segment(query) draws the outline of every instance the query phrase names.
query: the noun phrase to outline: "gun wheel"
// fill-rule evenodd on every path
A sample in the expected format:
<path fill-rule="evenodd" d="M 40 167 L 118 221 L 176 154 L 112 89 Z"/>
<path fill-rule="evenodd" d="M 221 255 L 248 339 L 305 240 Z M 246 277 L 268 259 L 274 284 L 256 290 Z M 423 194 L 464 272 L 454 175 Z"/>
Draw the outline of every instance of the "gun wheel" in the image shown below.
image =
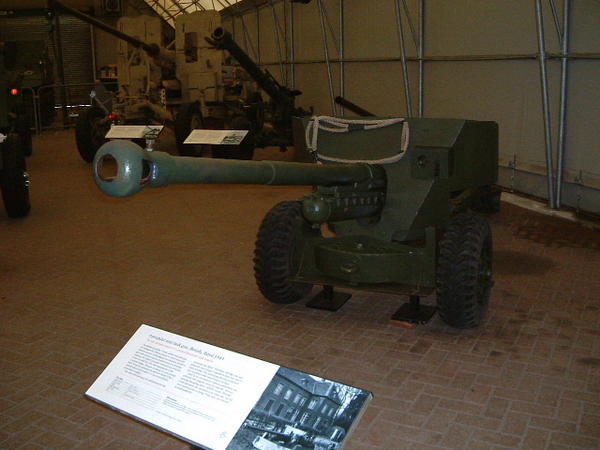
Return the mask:
<path fill-rule="evenodd" d="M 18 135 L 19 139 L 19 146 L 24 156 L 28 157 L 32 155 L 32 134 L 30 126 L 30 122 L 29 117 L 25 114 L 19 114 L 17 117 L 15 129 Z"/>
<path fill-rule="evenodd" d="M 106 141 L 105 136 L 110 126 L 108 122 L 104 121 L 105 113 L 101 108 L 94 106 L 85 108 L 81 111 L 77 119 L 75 132 L 77 148 L 83 160 L 89 163 L 93 161 L 95 155 L 98 150 Z"/>
<path fill-rule="evenodd" d="M 203 120 L 198 102 L 194 102 L 192 103 L 186 103 L 181 105 L 175 118 L 174 126 L 174 130 L 178 152 L 182 156 L 197 156 L 201 155 L 202 151 L 205 146 L 200 145 L 188 144 L 183 143 L 192 130 L 204 128 Z"/>
<path fill-rule="evenodd" d="M 465 213 L 453 217 L 440 242 L 439 251 L 437 277 L 437 303 L 440 316 L 448 325 L 458 328 L 472 328 L 478 326 L 482 320 L 488 305 L 492 284 L 492 240 L 491 231 L 487 220 L 483 217 Z"/>
<path fill-rule="evenodd" d="M 470 207 L 475 212 L 488 214 L 489 213 L 497 213 L 500 211 L 501 191 L 497 186 L 483 186 L 472 200 Z"/>
<path fill-rule="evenodd" d="M 278 204 L 270 210 L 264 219 L 260 227 L 257 239 L 254 260 L 255 277 L 257 285 L 264 296 L 271 302 L 281 304 L 290 304 L 302 299 L 312 288 L 313 284 L 289 281 L 293 271 L 297 248 L 303 236 L 320 233 L 311 229 L 303 217 L 301 201 L 286 201 Z"/>
<path fill-rule="evenodd" d="M 2 170 L 0 173 L 2 196 L 6 211 L 8 216 L 14 218 L 24 217 L 28 215 L 30 210 L 29 189 L 29 177 L 26 171 L 26 166 L 25 157 L 20 148 L 20 142 L 18 134 L 10 133 L 3 144 L 1 144 Z"/>

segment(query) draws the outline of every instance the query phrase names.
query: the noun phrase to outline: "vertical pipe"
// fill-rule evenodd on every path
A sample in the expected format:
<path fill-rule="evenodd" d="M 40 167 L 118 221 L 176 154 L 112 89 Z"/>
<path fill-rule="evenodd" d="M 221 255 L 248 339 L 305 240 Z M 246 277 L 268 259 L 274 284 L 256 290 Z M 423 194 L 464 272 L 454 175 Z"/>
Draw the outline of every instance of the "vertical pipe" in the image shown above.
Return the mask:
<path fill-rule="evenodd" d="M 94 33 L 94 29 L 92 25 L 89 26 L 90 32 L 91 49 L 92 65 L 92 76 L 94 80 L 96 79 L 97 75 L 97 68 L 95 44 Z"/>
<path fill-rule="evenodd" d="M 261 54 L 260 33 L 260 12 L 258 6 L 256 6 L 256 13 L 257 33 L 257 64 L 260 65 L 261 63 Z"/>
<path fill-rule="evenodd" d="M 407 117 L 412 117 L 412 106 L 407 65 L 405 47 L 404 36 L 402 22 L 402 16 L 400 8 L 400 0 L 394 0 L 397 24 L 397 27 L 401 57 L 403 76 L 404 92 L 405 96 Z"/>
<path fill-rule="evenodd" d="M 546 60 L 545 42 L 543 24 L 543 20 L 541 0 L 535 1 L 537 31 L 539 54 L 539 59 L 541 83 L 545 137 L 546 153 L 547 175 L 548 190 L 549 208 L 556 209 L 554 191 L 554 175 L 552 154 L 551 125 L 550 120 Z"/>
<path fill-rule="evenodd" d="M 340 95 L 345 98 L 345 65 L 344 61 L 345 53 L 344 45 L 345 41 L 345 29 L 344 20 L 345 22 L 344 13 L 344 0 L 339 0 L 339 24 L 340 42 L 339 46 L 340 76 Z M 340 115 L 344 115 L 344 107 L 340 105 L 339 110 Z"/>
<path fill-rule="evenodd" d="M 567 56 L 569 44 L 569 18 L 570 0 L 564 0 L 563 5 L 563 22 L 561 48 L 561 79 L 559 127 L 558 144 L 557 167 L 556 194 L 556 207 L 560 208 L 561 204 L 565 151 L 566 112 L 567 108 L 567 93 L 568 71 L 568 58 Z"/>
<path fill-rule="evenodd" d="M 419 45 L 418 52 L 419 72 L 418 95 L 418 113 L 419 117 L 423 117 L 424 111 L 424 41 L 424 32 L 425 16 L 424 18 L 425 10 L 425 0 L 419 0 Z"/>
<path fill-rule="evenodd" d="M 61 86 L 61 99 L 63 118 L 63 125 L 67 126 L 68 120 L 68 116 L 66 104 L 67 102 L 66 94 L 64 65 L 62 49 L 62 43 L 60 29 L 60 14 L 57 13 L 54 18 L 54 26 L 55 48 L 58 61 L 58 71 L 60 79 Z"/>
<path fill-rule="evenodd" d="M 336 116 L 336 108 L 334 98 L 335 97 L 334 93 L 332 76 L 329 55 L 325 23 L 325 19 L 323 11 L 323 5 L 322 0 L 318 0 L 319 13 L 321 25 L 322 34 L 324 51 L 324 55 L 327 67 L 328 81 L 330 94 L 331 110 L 332 115 Z"/>
<path fill-rule="evenodd" d="M 294 3 L 292 0 L 290 3 L 290 57 L 291 63 L 290 67 L 291 77 L 291 83 L 292 89 L 296 89 L 296 85 L 295 60 L 295 48 L 294 25 Z"/>
<path fill-rule="evenodd" d="M 274 27 L 274 32 L 277 49 L 279 60 L 280 71 L 281 79 L 282 84 L 287 84 L 286 75 L 284 69 L 284 61 L 281 49 L 280 28 L 279 23 L 273 2 L 269 0 L 269 4 L 271 8 L 273 17 Z"/>

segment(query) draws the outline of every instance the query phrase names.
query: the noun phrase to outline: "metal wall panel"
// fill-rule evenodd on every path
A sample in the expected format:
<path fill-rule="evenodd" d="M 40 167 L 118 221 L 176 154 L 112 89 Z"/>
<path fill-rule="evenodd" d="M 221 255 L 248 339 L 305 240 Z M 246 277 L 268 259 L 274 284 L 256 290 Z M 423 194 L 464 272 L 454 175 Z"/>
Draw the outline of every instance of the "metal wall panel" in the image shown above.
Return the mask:
<path fill-rule="evenodd" d="M 65 83 L 72 84 L 89 83 L 94 81 L 92 62 L 90 25 L 74 17 L 61 15 L 61 33 L 63 57 L 65 72 Z M 7 40 L 42 40 L 48 42 L 48 52 L 53 64 L 55 75 L 55 83 L 60 83 L 58 72 L 58 65 L 56 61 L 57 54 L 54 47 L 51 23 L 42 15 L 23 16 L 0 18 L 0 38 Z M 76 102 L 89 101 L 89 94 L 90 88 L 78 88 L 70 91 L 70 103 Z M 60 102 L 60 94 L 57 90 L 56 100 Z"/>
<path fill-rule="evenodd" d="M 541 92 L 534 2 L 518 0 L 459 0 L 448 2 L 425 0 L 425 57 L 448 57 L 468 55 L 524 56 L 520 58 L 492 61 L 426 61 L 424 65 L 424 115 L 434 117 L 460 117 L 498 121 L 500 129 L 500 163 L 504 173 L 519 172 L 518 187 L 530 194 L 548 198 L 544 183 L 546 166 Z M 570 53 L 594 53 L 596 59 L 571 59 L 569 63 L 565 172 L 565 204 L 575 207 L 585 205 L 588 211 L 600 213 L 600 126 L 600 90 L 597 83 L 600 78 L 600 3 L 596 0 L 571 0 Z M 363 60 L 345 63 L 345 86 L 347 98 L 375 113 L 405 116 L 405 105 L 396 20 L 393 0 L 323 0 L 329 13 L 335 32 L 339 33 L 338 14 L 341 1 L 345 10 L 345 58 Z M 315 106 L 315 113 L 330 114 L 330 103 L 317 0 L 306 5 L 295 3 L 294 39 L 297 80 L 296 87 L 305 93 L 297 101 L 302 107 Z M 553 148 L 555 159 L 558 135 L 560 63 L 556 58 L 547 61 Z M 413 111 L 417 112 L 418 72 L 417 52 L 406 17 L 403 21 L 409 74 Z M 263 62 L 276 62 L 269 9 L 262 7 L 260 29 Z M 560 53 L 560 46 L 549 2 L 543 1 L 546 52 Z M 411 15 L 414 30 L 417 35 L 419 0 L 405 0 Z M 334 89 L 339 94 L 338 63 L 333 62 Z M 559 20 L 562 20 L 563 0 L 554 0 Z M 503 176 L 501 181 L 508 187 L 515 187 L 505 183 L 511 178 Z M 330 55 L 334 60 L 337 55 L 330 44 Z M 509 168 L 516 162 L 516 169 Z"/>

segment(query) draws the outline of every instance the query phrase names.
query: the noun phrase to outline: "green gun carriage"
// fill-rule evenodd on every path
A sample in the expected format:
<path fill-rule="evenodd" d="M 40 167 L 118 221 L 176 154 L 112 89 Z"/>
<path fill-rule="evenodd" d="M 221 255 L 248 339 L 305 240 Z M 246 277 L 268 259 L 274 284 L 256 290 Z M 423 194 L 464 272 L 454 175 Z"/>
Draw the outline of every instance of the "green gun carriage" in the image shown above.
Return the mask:
<path fill-rule="evenodd" d="M 485 216 L 473 212 L 493 212 L 499 209 L 500 191 L 496 189 L 498 156 L 498 128 L 495 122 L 428 118 L 394 119 L 364 118 L 349 120 L 324 116 L 295 119 L 296 155 L 305 162 L 241 161 L 171 156 L 160 152 L 149 152 L 128 141 L 111 141 L 100 149 L 93 163 L 96 182 L 105 193 L 114 196 L 129 196 L 144 188 L 179 183 L 301 185 L 313 185 L 313 191 L 298 201 L 285 201 L 273 207 L 262 221 L 256 243 L 254 270 L 258 287 L 266 298 L 275 303 L 293 303 L 307 296 L 314 284 L 325 287 L 308 305 L 336 310 L 350 295 L 335 291 L 334 287 L 407 295 L 411 298 L 398 312 L 395 318 L 414 323 L 425 323 L 436 308 L 420 304 L 420 297 L 437 292 L 437 308 L 443 320 L 452 327 L 469 328 L 480 324 L 488 303 L 492 284 L 492 233 Z M 106 168 L 109 160 L 118 167 L 109 175 Z M 324 226 L 332 231 L 325 237 L 322 232 Z"/>

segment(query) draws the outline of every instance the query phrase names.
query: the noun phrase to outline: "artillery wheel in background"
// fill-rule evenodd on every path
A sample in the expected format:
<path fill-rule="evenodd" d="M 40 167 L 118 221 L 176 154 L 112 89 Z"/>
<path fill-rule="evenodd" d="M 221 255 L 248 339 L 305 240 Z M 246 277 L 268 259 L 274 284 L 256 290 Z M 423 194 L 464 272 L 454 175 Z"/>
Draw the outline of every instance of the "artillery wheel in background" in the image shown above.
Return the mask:
<path fill-rule="evenodd" d="M 452 218 L 439 244 L 439 251 L 437 277 L 437 300 L 438 310 L 442 319 L 449 325 L 458 328 L 472 328 L 478 326 L 482 320 L 488 305 L 492 283 L 492 239 L 490 227 L 486 219 L 481 216 L 466 213 L 457 215 Z"/>
<path fill-rule="evenodd" d="M 19 147 L 23 154 L 23 155 L 27 157 L 32 155 L 32 138 L 31 125 L 29 117 L 25 114 L 19 114 L 15 125 L 15 129 L 18 135 L 19 141 Z"/>
<path fill-rule="evenodd" d="M 100 146 L 106 142 L 105 136 L 109 129 L 109 124 L 104 121 L 105 113 L 100 107 L 92 106 L 84 109 L 80 112 L 77 120 L 75 132 L 77 148 L 83 160 L 89 163 L 93 161 L 94 157 Z"/>
<path fill-rule="evenodd" d="M 500 200 L 502 191 L 496 186 L 484 186 L 479 189 L 478 195 L 475 196 L 471 202 L 470 208 L 474 211 L 480 213 L 496 213 L 500 211 Z"/>
<path fill-rule="evenodd" d="M 243 140 L 239 145 L 217 145 L 213 146 L 213 158 L 231 159 L 250 160 L 254 157 L 254 139 L 252 131 L 252 125 L 249 119 L 244 116 L 236 116 L 231 121 L 228 128 L 234 130 L 250 130 Z"/>
<path fill-rule="evenodd" d="M 203 128 L 203 120 L 198 102 L 194 102 L 192 103 L 185 103 L 180 106 L 175 118 L 174 126 L 174 130 L 178 152 L 182 156 L 197 156 L 197 154 L 201 153 L 201 145 L 185 144 L 183 143 L 192 130 Z"/>
<path fill-rule="evenodd" d="M 0 173 L 0 184 L 4 205 L 8 216 L 14 218 L 24 217 L 28 215 L 30 210 L 29 189 L 29 177 L 26 171 L 26 166 L 25 157 L 20 148 L 20 140 L 18 135 L 14 133 L 9 133 L 5 141 L 1 144 L 0 155 L 2 159 L 2 169 Z"/>
<path fill-rule="evenodd" d="M 271 302 L 281 304 L 288 304 L 296 302 L 306 296 L 313 286 L 313 284 L 289 281 L 289 278 L 292 274 L 293 263 L 299 239 L 302 235 L 311 234 L 317 235 L 321 232 L 312 229 L 302 216 L 302 204 L 298 201 L 284 201 L 273 207 L 264 218 L 258 233 L 254 257 L 254 267 L 256 283 L 263 295 Z"/>

